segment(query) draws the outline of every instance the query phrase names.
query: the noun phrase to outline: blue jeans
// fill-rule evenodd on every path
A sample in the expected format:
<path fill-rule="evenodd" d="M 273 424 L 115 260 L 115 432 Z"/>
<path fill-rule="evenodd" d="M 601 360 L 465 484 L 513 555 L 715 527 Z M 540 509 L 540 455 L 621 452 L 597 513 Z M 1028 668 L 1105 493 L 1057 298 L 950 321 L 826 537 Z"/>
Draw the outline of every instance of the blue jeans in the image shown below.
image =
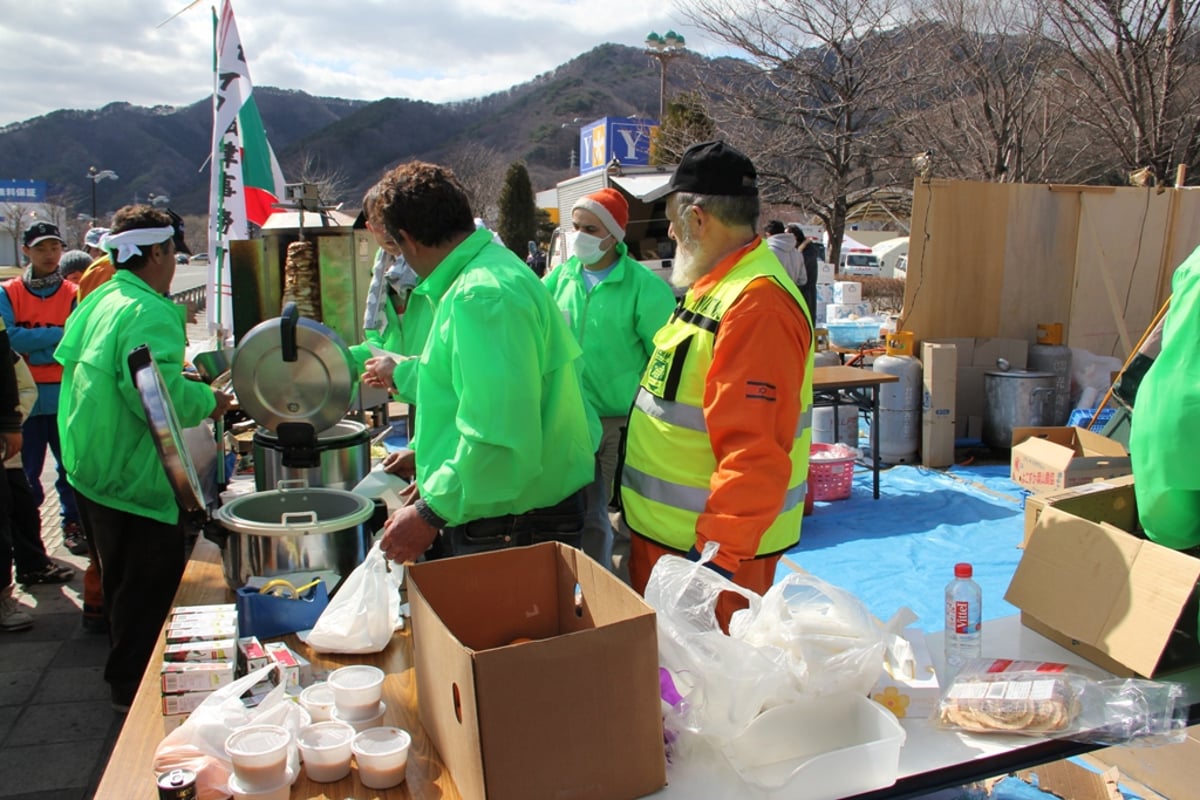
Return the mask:
<path fill-rule="evenodd" d="M 59 498 L 60 515 L 63 525 L 73 522 L 78 523 L 79 515 L 73 490 L 67 481 L 65 471 L 62 466 L 61 449 L 56 414 L 40 414 L 28 418 L 23 425 L 22 461 L 24 470 L 39 508 L 46 498 L 41 480 L 47 447 L 53 453 L 57 466 L 57 477 L 55 485 Z"/>
<path fill-rule="evenodd" d="M 536 509 L 517 515 L 506 515 L 476 520 L 460 525 L 446 527 L 428 555 L 435 558 L 456 556 L 535 544 L 547 541 L 559 541 L 576 548 L 580 547 L 586 507 L 585 486 L 554 506 Z"/>

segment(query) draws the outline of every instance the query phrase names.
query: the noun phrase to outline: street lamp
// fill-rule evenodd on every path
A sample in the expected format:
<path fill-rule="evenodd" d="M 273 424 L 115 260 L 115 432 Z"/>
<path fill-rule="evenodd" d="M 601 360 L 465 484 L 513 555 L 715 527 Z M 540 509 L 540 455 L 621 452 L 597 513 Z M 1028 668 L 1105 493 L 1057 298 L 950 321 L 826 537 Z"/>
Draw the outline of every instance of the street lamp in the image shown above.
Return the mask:
<path fill-rule="evenodd" d="M 86 178 L 92 181 L 91 192 L 91 215 L 94 221 L 97 213 L 96 200 L 97 183 L 106 179 L 111 179 L 115 180 L 120 177 L 112 170 L 99 170 L 94 166 L 89 166 Z"/>
<path fill-rule="evenodd" d="M 668 29 L 666 34 L 661 36 L 655 32 L 651 32 L 645 39 L 646 53 L 660 62 L 660 100 L 659 123 L 662 124 L 665 113 L 666 82 L 668 61 L 685 51 L 686 43 L 684 37 Z"/>

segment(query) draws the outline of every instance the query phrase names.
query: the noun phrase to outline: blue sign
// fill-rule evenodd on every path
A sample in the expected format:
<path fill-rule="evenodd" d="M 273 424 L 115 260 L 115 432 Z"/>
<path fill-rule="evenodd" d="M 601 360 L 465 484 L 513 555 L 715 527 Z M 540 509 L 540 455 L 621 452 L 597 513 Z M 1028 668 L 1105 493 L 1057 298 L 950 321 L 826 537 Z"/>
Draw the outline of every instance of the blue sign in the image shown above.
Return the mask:
<path fill-rule="evenodd" d="M 653 136 L 657 133 L 658 124 L 655 120 L 605 117 L 582 127 L 580 133 L 580 175 L 587 174 L 603 168 L 616 158 L 622 166 L 650 166 L 650 144 Z"/>
<path fill-rule="evenodd" d="M 47 185 L 46 181 L 0 179 L 0 202 L 45 203 L 47 194 Z"/>

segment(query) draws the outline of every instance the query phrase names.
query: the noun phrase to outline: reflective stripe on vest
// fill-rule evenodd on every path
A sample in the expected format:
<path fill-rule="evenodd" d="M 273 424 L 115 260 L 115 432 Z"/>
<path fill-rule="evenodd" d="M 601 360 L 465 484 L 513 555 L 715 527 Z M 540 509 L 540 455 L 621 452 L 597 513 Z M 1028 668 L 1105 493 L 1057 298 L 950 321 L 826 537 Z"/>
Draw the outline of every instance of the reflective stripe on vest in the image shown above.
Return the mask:
<path fill-rule="evenodd" d="M 636 532 L 670 548 L 684 552 L 696 543 L 696 525 L 708 502 L 712 477 L 717 465 L 711 447 L 703 409 L 704 381 L 710 367 L 720 320 L 753 280 L 769 276 L 791 296 L 808 319 L 807 309 L 798 291 L 764 243 L 752 251 L 706 294 L 694 299 L 690 294 L 655 338 L 656 349 L 649 361 L 630 415 L 627 445 L 621 476 L 621 496 L 628 524 Z M 762 555 L 784 551 L 798 541 L 807 487 L 806 481 L 811 437 L 812 351 L 810 346 L 801 393 L 799 416 L 790 453 L 791 471 L 779 514 L 762 536 L 756 553 Z"/>

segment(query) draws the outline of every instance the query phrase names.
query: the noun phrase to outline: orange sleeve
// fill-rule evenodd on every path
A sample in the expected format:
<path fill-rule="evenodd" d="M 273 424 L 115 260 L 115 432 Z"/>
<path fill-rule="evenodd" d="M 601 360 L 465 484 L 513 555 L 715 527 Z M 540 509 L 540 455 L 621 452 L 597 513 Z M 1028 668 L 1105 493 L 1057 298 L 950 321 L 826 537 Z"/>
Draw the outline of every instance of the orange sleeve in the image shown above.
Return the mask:
<path fill-rule="evenodd" d="M 740 562 L 755 557 L 761 537 L 782 510 L 791 472 L 790 452 L 799 418 L 805 367 L 812 340 L 812 327 L 792 297 L 768 277 L 753 281 L 722 319 L 714 344 L 714 355 L 705 389 L 704 414 L 717 465 L 710 484 L 710 498 L 697 523 L 697 548 L 701 551 L 708 540 L 717 541 L 720 547 L 715 564 L 732 572 Z"/>
<path fill-rule="evenodd" d="M 108 280 L 115 274 L 115 270 L 110 261 L 102 258 L 90 265 L 79 278 L 78 285 L 78 300 L 83 300 L 89 293 Z"/>

